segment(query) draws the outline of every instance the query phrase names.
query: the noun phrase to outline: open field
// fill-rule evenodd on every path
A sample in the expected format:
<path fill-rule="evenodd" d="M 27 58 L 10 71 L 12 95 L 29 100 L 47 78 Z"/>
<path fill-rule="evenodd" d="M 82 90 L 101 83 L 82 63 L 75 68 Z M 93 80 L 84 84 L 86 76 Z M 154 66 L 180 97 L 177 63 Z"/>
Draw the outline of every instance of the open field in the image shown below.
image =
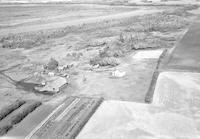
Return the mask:
<path fill-rule="evenodd" d="M 139 102 L 143 103 L 155 71 L 162 60 L 162 53 L 172 49 L 175 43 L 180 39 L 197 16 L 197 15 L 188 11 L 199 8 L 193 5 L 185 6 L 123 6 L 88 4 L 26 4 L 22 5 L 14 4 L 0 4 L 0 15 L 0 109 L 20 99 L 25 100 L 35 100 L 43 102 L 58 98 L 64 98 L 68 96 L 78 96 L 101 97 L 110 100 L 118 100 Z"/>
<path fill-rule="evenodd" d="M 20 86 L 16 88 L 16 83 L 20 81 L 33 82 L 32 80 L 38 80 L 38 75 L 45 74 L 43 66 L 47 63 L 51 57 L 56 59 L 59 63 L 59 65 L 64 66 L 72 64 L 74 66 L 65 71 L 72 79 L 63 91 L 66 95 L 77 95 L 76 91 L 80 94 L 101 95 L 101 87 L 93 87 L 95 83 L 104 85 L 105 81 L 109 83 L 113 83 L 113 86 L 120 84 L 127 86 L 131 81 L 133 85 L 129 87 L 130 96 L 122 93 L 127 89 L 123 87 L 119 95 L 111 93 L 114 88 L 106 89 L 103 91 L 108 98 L 113 98 L 125 100 L 134 100 L 134 96 L 130 95 L 134 93 L 140 96 L 139 92 L 146 92 L 156 65 L 156 59 L 141 62 L 136 60 L 132 60 L 132 55 L 141 49 L 159 49 L 172 48 L 177 39 L 179 39 L 186 29 L 192 16 L 188 17 L 186 12 L 181 14 L 176 11 L 183 11 L 185 7 L 161 7 L 129 7 L 93 5 L 95 6 L 87 5 L 45 5 L 39 15 L 38 11 L 42 5 L 19 6 L 13 7 L 11 13 L 9 9 L 14 6 L 1 8 L 5 14 L 1 14 L 2 18 L 1 24 L 6 24 L 10 23 L 10 26 L 4 27 L 0 29 L 1 34 L 1 64 L 0 68 L 3 72 L 1 80 L 1 95 L 6 95 L 8 99 L 14 96 L 19 97 L 18 95 L 29 98 L 50 98 L 40 94 L 31 92 L 34 86 L 34 83 L 24 90 L 20 90 Z M 130 75 L 127 75 L 127 79 L 109 79 L 110 73 L 116 69 L 128 70 L 130 67 Z M 118 60 L 117 65 L 103 64 L 98 63 L 98 61 L 105 58 L 110 58 Z M 75 20 L 80 20 L 80 17 L 83 18 L 81 24 L 75 24 L 69 25 Z M 56 24 L 62 22 L 68 22 L 65 27 Z M 41 30 L 41 26 L 46 26 L 47 23 L 48 28 Z M 137 84 L 143 84 L 139 90 L 133 88 L 140 88 Z M 5 75 L 16 82 L 10 81 Z M 128 66 L 128 68 L 123 69 L 123 65 Z M 148 76 L 149 82 L 144 82 Z M 82 87 L 87 86 L 86 92 Z M 134 14 L 133 11 L 137 12 L 139 10 L 138 14 Z M 91 92 L 92 88 L 98 89 Z M 95 66 L 100 73 L 94 69 Z M 137 99 L 142 101 L 143 97 Z M 123 17 L 127 12 L 128 16 Z M 33 29 L 30 32 L 27 28 Z M 92 82 L 91 88 L 88 85 Z M 15 9 L 20 9 L 17 13 Z M 16 32 L 11 32 L 13 28 Z M 93 60 L 97 63 L 92 64 Z M 47 10 L 52 9 L 50 13 Z M 66 15 L 63 9 L 67 11 Z M 83 91 L 77 91 L 78 88 Z M 143 10 L 143 16 L 141 13 Z M 52 71 L 56 73 L 58 71 Z M 146 70 L 146 75 L 144 74 Z"/>
<path fill-rule="evenodd" d="M 138 4 L 152 5 L 152 4 L 159 5 L 173 5 L 194 4 L 199 4 L 199 0 L 0 0 L 1 3 L 66 3 L 85 4 L 104 4 L 121 5 L 134 5 Z"/>
<path fill-rule="evenodd" d="M 9 29 L 24 26 L 43 24 L 47 26 L 46 24 L 51 24 L 57 22 L 70 22 L 78 19 L 82 19 L 86 18 L 99 16 L 106 15 L 121 13 L 125 12 L 132 11 L 136 8 L 132 7 L 113 7 L 109 6 L 91 5 L 78 5 L 58 4 L 41 4 L 37 5 L 33 4 L 25 4 L 23 5 L 1 6 L 0 11 L 0 18 L 1 16 L 0 23 L 0 29 Z"/>

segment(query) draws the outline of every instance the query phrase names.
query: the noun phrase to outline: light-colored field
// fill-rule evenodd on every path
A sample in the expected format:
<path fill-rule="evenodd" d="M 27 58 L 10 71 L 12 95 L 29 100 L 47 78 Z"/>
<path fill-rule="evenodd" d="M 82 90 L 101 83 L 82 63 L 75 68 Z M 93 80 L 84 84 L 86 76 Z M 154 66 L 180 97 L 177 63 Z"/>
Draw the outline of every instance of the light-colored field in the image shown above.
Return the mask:
<path fill-rule="evenodd" d="M 39 4 L 37 5 L 31 4 L 29 5 L 20 5 L 22 6 L 14 5 L 10 6 L 6 5 L 4 6 L 2 5 L 0 9 L 0 32 L 5 34 L 8 33 L 13 33 L 12 30 L 18 30 L 15 32 L 20 33 L 20 31 L 24 31 L 28 32 L 30 29 L 35 30 L 43 29 L 47 28 L 48 29 L 55 28 L 64 27 L 70 24 L 76 23 L 76 24 L 83 20 L 84 21 L 83 19 L 90 19 L 95 17 L 112 15 L 115 14 L 120 14 L 133 11 L 137 9 L 134 7 L 125 7 L 121 6 L 121 7 L 118 6 L 114 7 L 110 6 L 92 5 L 79 5 L 57 4 Z"/>
<path fill-rule="evenodd" d="M 15 12 L 13 7 L 10 9 L 5 8 L 5 7 L 1 9 L 1 14 L 2 12 L 1 19 L 0 33 L 2 37 L 2 35 L 6 35 L 12 33 L 20 33 L 37 31 L 41 30 L 54 29 L 61 28 L 69 26 L 81 26 L 84 24 L 102 22 L 100 21 L 110 20 L 114 20 L 131 17 L 135 16 L 139 14 L 141 15 L 146 14 L 157 12 L 162 10 L 160 10 L 145 8 L 125 7 L 121 6 L 121 7 L 117 6 L 115 7 L 109 6 L 85 5 L 78 7 L 80 6 L 74 5 L 68 5 L 66 4 L 65 6 L 61 5 L 57 6 L 58 5 L 51 6 L 53 5 L 46 6 L 45 4 L 43 11 L 39 12 L 38 11 L 42 6 L 41 7 L 35 6 L 31 6 L 27 9 L 23 7 L 20 7 L 21 10 L 27 10 L 27 15 L 26 15 L 22 12 L 16 11 L 18 12 Z M 51 9 L 55 8 L 55 10 L 51 12 L 47 12 Z M 9 14 L 11 11 L 14 15 Z M 28 13 L 30 9 L 31 13 Z M 8 13 L 4 12 L 8 10 Z"/>
<path fill-rule="evenodd" d="M 63 3 L 78 3 L 78 4 L 82 3 L 86 4 L 84 3 L 90 3 L 95 4 L 93 3 L 106 4 L 115 4 L 113 5 L 118 4 L 166 4 L 168 5 L 173 4 L 171 5 L 176 4 L 196 4 L 198 3 L 199 5 L 199 0 L 1 0 L 0 2 L 5 3 L 57 3 L 55 2 L 60 3 L 60 2 Z"/>

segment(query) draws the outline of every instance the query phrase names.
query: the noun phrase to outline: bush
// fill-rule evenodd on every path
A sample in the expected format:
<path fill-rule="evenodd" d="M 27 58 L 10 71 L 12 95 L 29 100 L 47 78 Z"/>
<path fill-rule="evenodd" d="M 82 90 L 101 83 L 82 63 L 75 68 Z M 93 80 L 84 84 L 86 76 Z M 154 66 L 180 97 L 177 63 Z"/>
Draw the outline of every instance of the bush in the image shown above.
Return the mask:
<path fill-rule="evenodd" d="M 173 15 L 169 15 L 162 13 L 164 14 L 159 14 L 155 16 L 152 16 L 154 15 L 145 18 L 143 23 L 140 25 L 142 25 L 141 28 L 143 25 L 143 31 L 147 32 L 160 31 L 158 32 L 174 31 L 178 29 L 182 28 L 186 25 L 186 21 L 179 17 L 180 16 Z"/>
<path fill-rule="evenodd" d="M 119 65 L 119 62 L 116 58 L 112 57 L 107 57 L 103 58 L 97 57 L 93 57 L 95 58 L 90 59 L 90 64 L 92 65 L 107 66 L 115 66 Z"/>
<path fill-rule="evenodd" d="M 55 70 L 59 65 L 58 61 L 56 59 L 52 58 L 51 58 L 48 63 L 45 67 L 46 69 L 51 70 Z"/>

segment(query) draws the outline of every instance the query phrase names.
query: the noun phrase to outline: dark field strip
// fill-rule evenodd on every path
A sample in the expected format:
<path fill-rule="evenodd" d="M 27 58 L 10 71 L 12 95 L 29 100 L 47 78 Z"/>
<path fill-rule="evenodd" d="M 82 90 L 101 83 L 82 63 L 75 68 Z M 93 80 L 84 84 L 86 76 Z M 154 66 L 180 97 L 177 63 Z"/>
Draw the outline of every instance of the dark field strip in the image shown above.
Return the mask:
<path fill-rule="evenodd" d="M 74 125 L 70 127 L 69 132 L 68 131 L 66 135 L 65 133 L 65 138 L 68 139 L 75 139 L 75 138 L 79 133 L 84 126 L 95 112 L 100 105 L 103 100 L 104 99 L 101 99 L 97 101 L 96 100 L 90 101 L 88 105 L 84 108 L 90 108 L 86 111 L 88 112 L 84 112 L 82 109 L 82 113 L 81 113 L 77 116 L 81 117 L 81 119 L 76 121 Z"/>
<path fill-rule="evenodd" d="M 162 65 L 164 62 L 166 56 L 168 52 L 168 51 L 169 50 L 165 49 L 160 56 L 158 61 L 157 64 L 157 65 L 152 77 L 151 83 L 148 89 L 147 93 L 145 97 L 145 103 L 152 103 L 154 92 L 157 80 L 160 73 L 160 69 Z"/>
<path fill-rule="evenodd" d="M 158 77 L 160 73 L 160 72 L 156 70 L 153 75 L 152 78 L 151 83 L 149 87 L 148 91 L 145 97 L 145 103 L 152 103 L 153 99 L 154 92 Z"/>
<path fill-rule="evenodd" d="M 23 120 L 27 115 L 33 111 L 39 106 L 41 105 L 41 102 L 37 101 L 27 101 L 27 102 L 20 106 L 10 113 L 0 121 L 0 136 L 5 135 L 9 130 L 13 128 L 13 126 Z"/>
<path fill-rule="evenodd" d="M 0 112 L 0 120 L 1 120 L 7 116 L 7 115 L 11 113 L 25 103 L 26 102 L 22 100 L 18 100 L 16 101 L 10 105 L 3 108 L 2 109 Z"/>
<path fill-rule="evenodd" d="M 48 139 L 53 139 L 57 138 L 62 139 L 75 139 L 75 138 L 90 118 L 97 109 L 103 100 L 102 98 L 98 98 L 78 97 L 69 97 L 61 106 L 59 110 L 55 113 L 41 126 L 27 137 L 27 139 L 33 139 L 31 138 L 38 139 L 43 139 L 41 138 Z"/>

